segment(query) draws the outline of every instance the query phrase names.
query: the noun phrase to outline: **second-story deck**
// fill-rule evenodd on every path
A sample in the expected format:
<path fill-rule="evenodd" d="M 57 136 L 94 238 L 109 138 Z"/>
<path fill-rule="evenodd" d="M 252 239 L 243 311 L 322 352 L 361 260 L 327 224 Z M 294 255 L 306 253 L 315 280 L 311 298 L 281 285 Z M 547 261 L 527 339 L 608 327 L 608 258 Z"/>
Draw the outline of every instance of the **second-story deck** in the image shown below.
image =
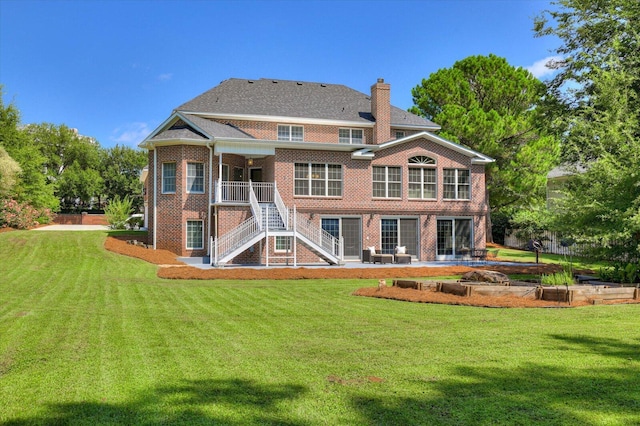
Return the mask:
<path fill-rule="evenodd" d="M 276 184 L 273 182 L 245 182 L 225 181 L 215 180 L 213 199 L 211 201 L 212 204 L 250 204 L 250 188 L 252 188 L 258 203 L 275 203 Z"/>

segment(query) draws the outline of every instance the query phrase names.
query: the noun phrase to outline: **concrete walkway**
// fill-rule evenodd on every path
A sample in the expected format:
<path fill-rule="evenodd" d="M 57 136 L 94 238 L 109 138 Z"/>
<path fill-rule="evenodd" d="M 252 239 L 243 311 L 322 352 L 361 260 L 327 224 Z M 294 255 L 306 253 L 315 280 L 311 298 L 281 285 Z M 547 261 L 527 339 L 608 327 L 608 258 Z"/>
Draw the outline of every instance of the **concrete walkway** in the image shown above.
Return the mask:
<path fill-rule="evenodd" d="M 109 230 L 109 227 L 104 225 L 67 225 L 56 224 L 32 229 L 34 231 L 104 231 Z"/>
<path fill-rule="evenodd" d="M 468 267 L 497 265 L 508 266 L 533 266 L 537 264 L 530 263 L 487 261 L 475 262 L 477 261 L 419 261 L 413 260 L 411 264 L 379 264 L 363 263 L 357 259 L 353 261 L 347 261 L 342 265 L 330 265 L 326 263 L 321 263 L 307 264 L 299 263 L 294 267 L 292 263 L 288 265 L 282 264 L 270 264 L 269 268 L 346 268 L 350 269 L 373 268 L 402 268 L 425 267 L 441 267 L 464 266 Z M 210 265 L 208 257 L 178 257 L 177 259 L 191 266 L 204 270 L 217 268 Z M 231 269 L 235 268 L 258 269 L 266 269 L 266 265 L 261 265 L 251 264 L 247 265 L 237 264 L 233 264 L 222 267 Z"/>

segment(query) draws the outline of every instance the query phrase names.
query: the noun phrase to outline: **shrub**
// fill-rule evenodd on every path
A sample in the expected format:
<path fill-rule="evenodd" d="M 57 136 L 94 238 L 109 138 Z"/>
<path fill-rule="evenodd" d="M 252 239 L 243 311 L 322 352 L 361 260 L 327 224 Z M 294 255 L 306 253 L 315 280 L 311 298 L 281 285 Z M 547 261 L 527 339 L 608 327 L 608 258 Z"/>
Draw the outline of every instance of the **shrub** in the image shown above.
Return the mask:
<path fill-rule="evenodd" d="M 49 208 L 37 209 L 26 203 L 21 203 L 12 199 L 2 199 L 0 202 L 0 227 L 9 227 L 19 229 L 28 229 L 40 224 L 45 224 L 50 222 L 53 218 L 53 213 Z"/>
<path fill-rule="evenodd" d="M 598 275 L 601 280 L 606 282 L 627 283 L 634 283 L 640 281 L 640 264 L 636 263 L 629 263 L 625 264 L 620 262 L 616 262 L 613 267 L 601 268 Z"/>
<path fill-rule="evenodd" d="M 133 210 L 131 199 L 127 195 L 122 199 L 116 196 L 104 209 L 106 218 L 109 224 L 112 229 L 126 229 L 126 222 Z"/>

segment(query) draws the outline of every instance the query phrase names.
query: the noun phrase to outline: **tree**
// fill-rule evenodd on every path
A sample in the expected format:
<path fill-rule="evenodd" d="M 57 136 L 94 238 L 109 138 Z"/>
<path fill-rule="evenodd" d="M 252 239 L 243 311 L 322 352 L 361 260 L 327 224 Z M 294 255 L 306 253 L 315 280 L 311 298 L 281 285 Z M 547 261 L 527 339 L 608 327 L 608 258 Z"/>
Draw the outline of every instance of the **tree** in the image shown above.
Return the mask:
<path fill-rule="evenodd" d="M 26 203 L 38 209 L 48 208 L 56 211 L 60 204 L 54 194 L 55 186 L 46 181 L 43 171 L 45 160 L 37 147 L 27 133 L 20 128 L 20 113 L 13 103 L 5 106 L 0 86 L 0 144 L 7 152 L 21 167 L 21 172 L 18 180 L 14 186 L 12 192 L 15 199 L 22 203 Z"/>
<path fill-rule="evenodd" d="M 22 170 L 17 162 L 13 159 L 12 159 L 4 148 L 0 146 L 0 198 L 6 197 L 10 195 L 13 188 L 16 184 Z"/>
<path fill-rule="evenodd" d="M 117 146 L 102 151 L 101 156 L 101 175 L 104 182 L 104 195 L 111 200 L 129 198 L 135 211 L 139 210 L 143 203 L 142 191 L 143 185 L 140 179 L 140 174 L 143 168 L 147 164 L 148 158 L 145 152 L 124 146 Z"/>
<path fill-rule="evenodd" d="M 432 74 L 412 90 L 414 105 L 411 112 L 424 116 L 440 124 L 442 136 L 493 157 L 496 161 L 486 167 L 488 199 L 492 214 L 500 212 L 507 214 L 518 208 L 528 208 L 541 202 L 544 198 L 547 172 L 557 163 L 559 152 L 558 139 L 550 132 L 545 123 L 545 116 L 539 106 L 546 98 L 546 86 L 526 70 L 509 65 L 505 59 L 492 54 L 488 56 L 472 56 L 455 63 L 452 68 L 442 69 Z"/>
<path fill-rule="evenodd" d="M 562 0 L 555 3 L 557 10 L 547 11 L 535 19 L 536 36 L 554 35 L 561 40 L 561 45 L 555 50 L 565 58 L 556 65 L 560 71 L 548 87 L 560 102 L 548 110 L 554 114 L 553 120 L 563 132 L 562 157 L 568 163 L 586 168 L 586 173 L 576 174 L 568 186 L 557 216 L 557 228 L 579 241 L 594 243 L 618 258 L 638 259 L 640 254 L 640 138 L 640 3 L 635 0 L 584 1 L 574 0 Z"/>
<path fill-rule="evenodd" d="M 85 136 L 79 135 L 77 131 L 64 125 L 56 125 L 49 123 L 27 125 L 24 130 L 34 142 L 45 159 L 44 168 L 47 181 L 56 183 L 56 194 L 66 208 L 76 208 L 79 200 L 81 206 L 88 204 L 93 197 L 100 197 L 102 190 L 102 180 L 99 175 L 101 149 L 95 139 Z"/>

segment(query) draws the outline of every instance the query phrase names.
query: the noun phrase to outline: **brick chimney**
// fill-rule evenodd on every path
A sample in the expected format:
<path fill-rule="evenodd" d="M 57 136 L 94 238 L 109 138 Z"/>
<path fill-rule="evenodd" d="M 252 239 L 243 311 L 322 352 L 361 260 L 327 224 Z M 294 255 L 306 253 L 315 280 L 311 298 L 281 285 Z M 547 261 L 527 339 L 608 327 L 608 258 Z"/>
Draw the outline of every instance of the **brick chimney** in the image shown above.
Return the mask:
<path fill-rule="evenodd" d="M 378 145 L 391 139 L 391 117 L 390 94 L 390 85 L 384 82 L 384 78 L 378 78 L 376 83 L 371 86 L 371 111 L 375 121 L 373 132 L 374 143 Z"/>

